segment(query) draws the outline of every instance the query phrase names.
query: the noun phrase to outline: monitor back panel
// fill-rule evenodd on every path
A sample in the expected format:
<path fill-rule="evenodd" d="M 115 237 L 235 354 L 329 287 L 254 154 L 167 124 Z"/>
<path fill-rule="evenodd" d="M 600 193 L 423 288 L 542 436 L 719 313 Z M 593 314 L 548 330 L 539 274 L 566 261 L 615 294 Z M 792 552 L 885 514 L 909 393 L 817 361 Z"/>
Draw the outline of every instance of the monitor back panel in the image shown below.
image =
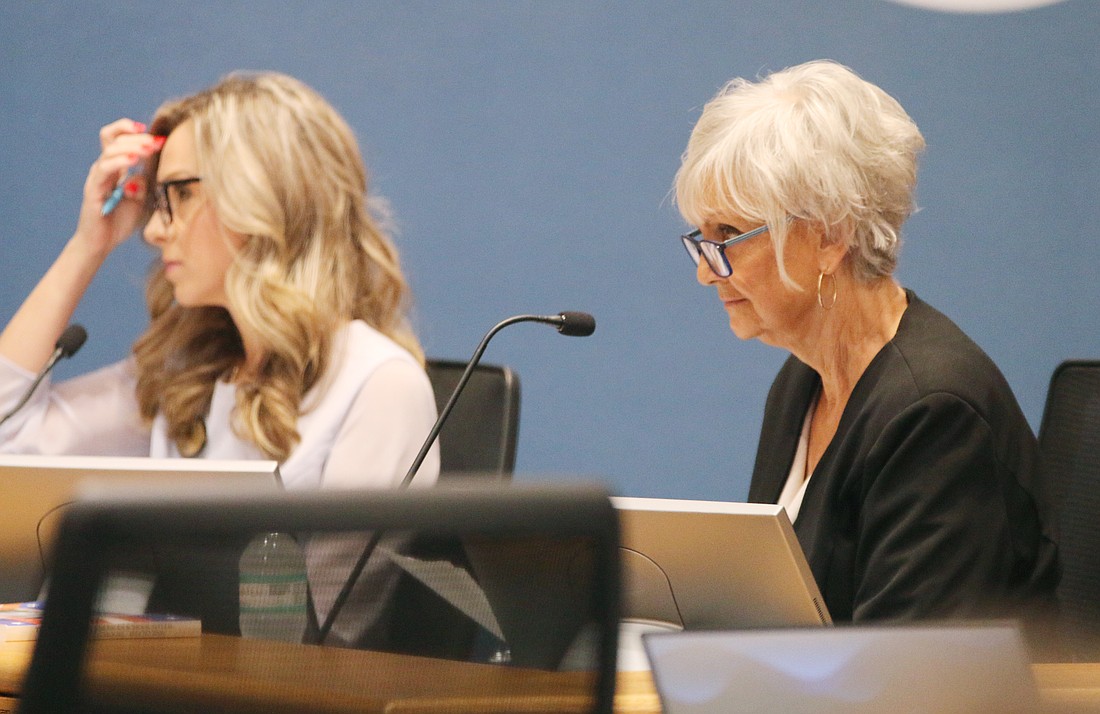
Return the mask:
<path fill-rule="evenodd" d="M 688 630 L 820 625 L 832 622 L 785 511 L 777 505 L 664 499 L 616 498 L 612 500 L 620 514 L 624 573 L 624 619 L 669 622 Z"/>
<path fill-rule="evenodd" d="M 673 714 L 726 714 L 732 711 L 767 711 L 815 714 L 874 712 L 1037 712 L 1038 696 L 1022 637 L 1013 623 L 972 623 L 958 624 L 924 624 L 908 626 L 857 626 L 828 628 L 682 633 L 645 635 L 645 642 L 664 713 Z"/>
<path fill-rule="evenodd" d="M 5 512 L 0 521 L 0 602 L 13 602 L 35 599 L 43 582 L 45 564 L 48 559 L 60 517 L 82 487 L 100 484 L 116 484 L 133 487 L 174 485 L 186 490 L 188 484 L 214 479 L 243 487 L 274 488 L 279 484 L 277 464 L 273 461 L 228 461 L 193 459 L 161 459 L 130 457 L 39 456 L 0 455 L 0 502 Z"/>

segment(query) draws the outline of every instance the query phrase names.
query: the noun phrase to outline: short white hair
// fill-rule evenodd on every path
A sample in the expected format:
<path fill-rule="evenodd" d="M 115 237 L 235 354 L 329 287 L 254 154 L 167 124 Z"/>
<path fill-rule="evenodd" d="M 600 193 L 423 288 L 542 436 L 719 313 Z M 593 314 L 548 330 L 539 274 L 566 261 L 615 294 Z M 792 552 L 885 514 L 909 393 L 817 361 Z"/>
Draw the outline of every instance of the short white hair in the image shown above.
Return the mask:
<path fill-rule="evenodd" d="M 917 126 L 894 98 L 837 62 L 818 60 L 776 72 L 755 83 L 738 77 L 725 85 L 705 107 L 693 131 L 675 179 L 676 203 L 684 219 L 697 226 L 729 214 L 769 224 L 782 280 L 794 288 L 782 259 L 790 218 L 805 219 L 822 225 L 830 237 L 848 244 L 854 275 L 865 281 L 892 274 L 898 259 L 901 226 L 914 209 L 913 194 L 916 182 L 917 158 L 926 144 Z"/>

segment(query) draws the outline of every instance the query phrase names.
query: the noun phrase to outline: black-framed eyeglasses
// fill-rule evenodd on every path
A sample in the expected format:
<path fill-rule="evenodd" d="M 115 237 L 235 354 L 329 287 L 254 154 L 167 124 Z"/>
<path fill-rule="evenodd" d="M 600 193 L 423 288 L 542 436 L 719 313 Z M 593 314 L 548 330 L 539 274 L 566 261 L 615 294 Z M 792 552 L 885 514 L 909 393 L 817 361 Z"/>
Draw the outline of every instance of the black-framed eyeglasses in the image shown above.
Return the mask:
<path fill-rule="evenodd" d="M 701 256 L 705 259 L 712 272 L 719 277 L 730 277 L 732 269 L 724 250 L 733 245 L 768 231 L 768 225 L 765 224 L 757 228 L 730 238 L 722 242 L 718 242 L 700 238 L 701 230 L 697 229 L 680 236 L 682 243 L 697 267 Z"/>
<path fill-rule="evenodd" d="M 187 189 L 191 185 L 201 181 L 201 177 L 189 177 L 157 183 L 154 189 L 154 201 L 153 206 L 154 212 L 158 214 L 164 226 L 170 225 L 173 220 L 173 205 L 178 207 L 180 203 L 190 197 L 190 193 Z"/>

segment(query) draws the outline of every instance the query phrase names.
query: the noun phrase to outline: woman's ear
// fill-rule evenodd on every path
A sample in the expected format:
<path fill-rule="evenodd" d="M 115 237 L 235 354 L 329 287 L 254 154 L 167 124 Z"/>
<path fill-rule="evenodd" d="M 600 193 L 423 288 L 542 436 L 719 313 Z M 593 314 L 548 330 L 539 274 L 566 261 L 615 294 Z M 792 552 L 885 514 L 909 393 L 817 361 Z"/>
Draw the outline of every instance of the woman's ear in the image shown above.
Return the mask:
<path fill-rule="evenodd" d="M 854 228 L 848 223 L 835 226 L 821 226 L 817 231 L 819 237 L 818 254 L 819 271 L 829 275 L 834 274 L 840 267 L 848 253 Z"/>

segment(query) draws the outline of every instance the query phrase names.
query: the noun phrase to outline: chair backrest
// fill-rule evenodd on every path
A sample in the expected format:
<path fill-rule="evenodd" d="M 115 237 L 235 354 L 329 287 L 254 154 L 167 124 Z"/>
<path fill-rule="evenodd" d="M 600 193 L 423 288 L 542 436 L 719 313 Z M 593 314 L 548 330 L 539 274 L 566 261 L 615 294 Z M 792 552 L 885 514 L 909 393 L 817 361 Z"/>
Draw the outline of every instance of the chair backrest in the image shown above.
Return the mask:
<path fill-rule="evenodd" d="M 519 425 L 520 383 L 516 373 L 506 366 L 478 363 L 438 437 L 441 460 L 440 483 L 448 483 L 459 477 L 493 481 L 510 479 L 515 465 Z M 393 651 L 422 656 L 481 661 L 493 654 L 494 644 L 476 624 L 424 583 L 406 572 L 399 578 L 394 596 L 395 612 L 391 626 L 387 632 L 387 648 Z M 442 412 L 467 366 L 466 362 L 430 358 L 425 365 L 431 381 L 438 411 Z M 421 559 L 448 562 L 468 570 L 472 566 L 461 543 L 418 538 L 409 545 L 409 553 Z"/>
<path fill-rule="evenodd" d="M 1067 361 L 1058 366 L 1051 379 L 1039 435 L 1043 479 L 1054 501 L 1059 523 L 1059 552 L 1062 574 L 1058 595 L 1063 641 L 1079 656 L 1094 657 L 1100 654 L 1100 361 Z"/>
<path fill-rule="evenodd" d="M 468 472 L 509 476 L 514 470 L 519 425 L 520 383 L 517 374 L 507 366 L 478 364 L 440 434 L 441 471 L 445 474 Z M 465 362 L 429 358 L 426 367 L 435 395 L 437 406 L 441 411 L 466 367 Z"/>
<path fill-rule="evenodd" d="M 22 692 L 20 712 L 119 710 L 134 703 L 109 699 L 136 695 L 116 681 L 128 664 L 141 671 L 140 710 L 163 711 L 170 697 L 175 710 L 197 709 L 214 697 L 231 697 L 260 711 L 301 710 L 302 701 L 321 707 L 330 700 L 376 708 L 436 705 L 448 711 L 494 710 L 611 712 L 614 689 L 619 595 L 618 518 L 605 491 L 597 487 L 505 484 L 386 492 L 247 492 L 212 489 L 205 492 L 103 491 L 78 501 L 66 514 L 59 531 L 50 588 L 38 639 Z M 189 641 L 159 640 L 173 655 L 160 671 L 154 640 L 148 640 L 144 659 L 134 661 L 133 649 L 112 649 L 108 640 L 94 647 L 95 667 L 85 667 L 94 607 L 111 573 L 149 567 L 148 576 L 172 569 L 181 551 L 194 550 L 193 560 L 208 551 L 216 562 L 258 533 L 292 533 L 309 547 L 381 531 L 387 536 L 375 554 L 393 565 L 444 585 L 440 588 L 502 643 L 500 664 L 458 662 L 388 653 L 272 642 L 205 633 Z M 471 570 L 463 573 L 411 558 L 387 545 L 404 539 L 460 540 L 467 548 Z M 323 571 L 309 569 L 309 585 L 315 594 L 341 583 L 351 562 Z M 97 686 L 96 675 L 109 671 L 114 686 Z M 220 664 L 204 662 L 205 652 L 221 651 Z M 218 691 L 201 691 L 206 681 Z"/>

